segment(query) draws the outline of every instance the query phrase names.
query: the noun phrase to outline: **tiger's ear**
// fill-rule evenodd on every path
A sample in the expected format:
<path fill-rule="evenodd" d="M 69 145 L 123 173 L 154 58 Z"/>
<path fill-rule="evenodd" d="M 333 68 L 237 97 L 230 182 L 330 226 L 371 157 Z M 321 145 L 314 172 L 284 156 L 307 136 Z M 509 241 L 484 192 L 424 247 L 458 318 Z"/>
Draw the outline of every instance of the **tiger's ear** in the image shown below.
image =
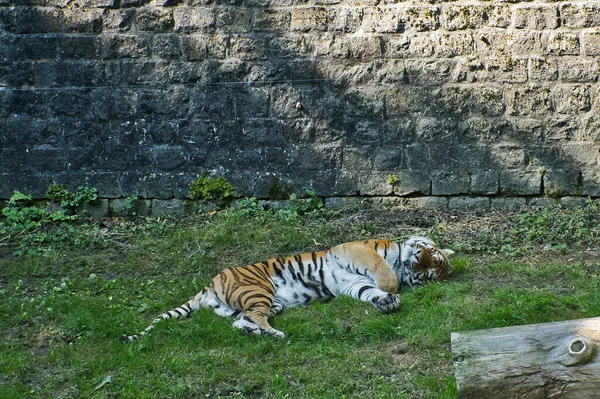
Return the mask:
<path fill-rule="evenodd" d="M 442 249 L 441 252 L 448 257 L 454 254 L 456 253 L 453 250 L 449 249 Z"/>

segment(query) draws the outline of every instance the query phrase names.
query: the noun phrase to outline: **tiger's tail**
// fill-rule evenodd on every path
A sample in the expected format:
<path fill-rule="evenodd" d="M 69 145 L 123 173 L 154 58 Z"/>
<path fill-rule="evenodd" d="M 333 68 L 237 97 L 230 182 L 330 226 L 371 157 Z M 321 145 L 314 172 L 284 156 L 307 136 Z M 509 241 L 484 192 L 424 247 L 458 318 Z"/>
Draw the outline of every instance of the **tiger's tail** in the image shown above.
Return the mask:
<path fill-rule="evenodd" d="M 120 340 L 128 342 L 132 342 L 151 332 L 159 322 L 166 319 L 177 318 L 186 318 L 192 313 L 200 308 L 202 300 L 207 293 L 209 288 L 206 287 L 194 297 L 184 304 L 161 314 L 153 320 L 149 326 L 139 333 L 131 335 L 121 335 Z"/>

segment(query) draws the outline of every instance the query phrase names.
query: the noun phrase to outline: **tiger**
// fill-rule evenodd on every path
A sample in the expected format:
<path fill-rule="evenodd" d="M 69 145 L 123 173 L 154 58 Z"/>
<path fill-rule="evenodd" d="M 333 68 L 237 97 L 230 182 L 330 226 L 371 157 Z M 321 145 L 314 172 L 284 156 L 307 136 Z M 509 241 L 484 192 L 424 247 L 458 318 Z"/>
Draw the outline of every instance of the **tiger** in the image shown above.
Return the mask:
<path fill-rule="evenodd" d="M 146 329 L 136 334 L 121 336 L 122 341 L 132 342 L 151 332 L 159 322 L 166 319 L 187 317 L 201 307 L 212 309 L 218 316 L 234 317 L 233 326 L 249 334 L 270 335 L 281 338 L 285 336 L 283 332 L 272 328 L 267 319 L 287 308 L 308 304 L 317 300 L 325 301 L 337 296 L 344 295 L 372 304 L 381 312 L 390 312 L 400 307 L 399 289 L 406 287 L 418 287 L 429 281 L 439 281 L 447 278 L 449 263 L 448 257 L 455 252 L 449 249 L 441 249 L 429 238 L 422 236 L 411 236 L 399 245 L 391 240 L 377 239 L 344 243 L 323 251 L 309 252 L 283 258 L 273 258 L 266 261 L 245 266 L 226 268 L 214 277 L 211 282 L 185 304 L 163 313 L 154 319 Z"/>

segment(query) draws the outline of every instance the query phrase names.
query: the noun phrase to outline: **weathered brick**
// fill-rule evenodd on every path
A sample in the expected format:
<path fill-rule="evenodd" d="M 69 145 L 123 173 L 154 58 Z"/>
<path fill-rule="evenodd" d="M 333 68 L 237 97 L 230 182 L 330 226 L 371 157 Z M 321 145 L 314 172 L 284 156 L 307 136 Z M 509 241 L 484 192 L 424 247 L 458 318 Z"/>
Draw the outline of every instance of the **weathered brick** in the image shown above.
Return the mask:
<path fill-rule="evenodd" d="M 348 32 L 355 32 L 359 30 L 361 26 L 364 12 L 362 8 L 343 8 L 339 9 L 331 10 L 330 9 L 328 18 L 331 22 L 329 30 L 335 31 Z"/>
<path fill-rule="evenodd" d="M 554 59 L 542 57 L 532 57 L 529 61 L 529 79 L 532 81 L 537 81 L 544 82 L 553 81 L 558 79 L 558 68 L 557 61 Z"/>
<path fill-rule="evenodd" d="M 492 87 L 482 86 L 471 86 L 467 87 L 451 85 L 453 86 L 445 86 L 442 91 L 442 98 L 445 104 L 454 112 L 461 114 L 480 114 L 494 116 L 502 115 L 504 111 L 503 93 L 501 89 Z"/>
<path fill-rule="evenodd" d="M 552 102 L 549 88 L 544 86 L 539 86 L 529 85 L 529 86 L 517 88 L 513 88 L 507 91 L 507 107 L 510 115 L 521 116 L 539 115 L 548 112 L 552 110 Z"/>
<path fill-rule="evenodd" d="M 264 38 L 258 37 L 250 37 L 242 35 L 235 35 L 230 37 L 230 56 L 246 60 L 256 60 L 267 59 L 267 43 Z"/>
<path fill-rule="evenodd" d="M 173 11 L 174 23 L 174 28 L 176 32 L 213 31 L 215 24 L 215 13 L 213 8 L 205 7 L 184 7 L 182 8 L 177 8 Z"/>
<path fill-rule="evenodd" d="M 455 30 L 474 29 L 483 26 L 487 18 L 486 10 L 483 6 L 467 5 L 469 6 L 455 5 L 450 5 L 443 8 L 442 23 L 442 27 L 451 31 Z"/>
<path fill-rule="evenodd" d="M 308 8 L 294 8 L 292 11 L 291 30 L 304 32 L 313 31 L 326 31 L 328 22 L 327 19 L 327 12 L 325 8 L 319 7 L 312 7 Z"/>
<path fill-rule="evenodd" d="M 243 9 L 227 7 L 228 8 L 221 8 L 216 10 L 215 19 L 215 25 L 218 30 L 233 33 L 250 32 L 252 28 L 252 11 L 248 9 Z"/>
<path fill-rule="evenodd" d="M 559 5 L 562 26 L 572 29 L 591 28 L 600 26 L 600 5 L 599 5 L 592 2 L 585 4 L 568 3 Z"/>
<path fill-rule="evenodd" d="M 580 171 L 572 168 L 547 168 L 543 174 L 544 194 L 556 198 L 572 193 L 579 192 L 581 187 L 580 186 L 581 182 L 579 177 Z"/>
<path fill-rule="evenodd" d="M 452 81 L 463 82 L 481 82 L 516 83 L 525 83 L 528 79 L 528 62 L 527 58 L 504 56 L 497 57 L 493 56 L 485 57 L 473 57 L 460 57 L 454 70 L 452 76 Z"/>
<path fill-rule="evenodd" d="M 514 11 L 515 28 L 519 29 L 523 29 L 527 28 L 532 29 L 556 29 L 559 25 L 558 10 L 556 6 L 552 5 L 526 5 L 528 6 L 516 7 Z"/>
<path fill-rule="evenodd" d="M 554 103 L 554 108 L 557 113 L 570 114 L 589 111 L 591 106 L 590 91 L 590 85 L 570 85 L 562 84 L 553 87 L 552 92 Z"/>
<path fill-rule="evenodd" d="M 386 94 L 387 114 L 391 116 L 396 115 L 407 115 L 422 112 L 429 107 L 433 105 L 429 98 L 430 94 L 427 88 L 410 86 L 398 86 L 388 90 Z"/>
<path fill-rule="evenodd" d="M 106 59 L 123 58 L 142 58 L 150 56 L 151 41 L 149 36 L 145 35 L 117 34 L 113 35 L 103 35 L 101 41 L 102 57 Z"/>
<path fill-rule="evenodd" d="M 597 82 L 600 76 L 600 65 L 598 60 L 579 59 L 572 57 L 562 57 L 557 61 L 560 80 L 564 82 L 579 82 L 583 83 L 590 82 Z"/>
<path fill-rule="evenodd" d="M 499 188 L 499 181 L 498 172 L 496 171 L 481 170 L 473 172 L 470 176 L 470 192 L 477 195 L 493 195 L 498 194 Z"/>
<path fill-rule="evenodd" d="M 541 186 L 542 176 L 540 172 L 523 169 L 518 169 L 514 170 L 504 170 L 499 172 L 500 193 L 506 195 L 519 195 L 523 196 L 532 195 L 537 195 L 541 194 Z"/>
<path fill-rule="evenodd" d="M 450 195 L 469 194 L 470 179 L 468 174 L 464 174 L 439 173 L 431 177 L 431 195 Z"/>
<path fill-rule="evenodd" d="M 457 197 L 450 197 L 449 199 L 448 208 L 452 210 L 484 210 L 489 209 L 490 205 L 490 199 L 485 197 L 473 197 L 459 196 Z"/>
<path fill-rule="evenodd" d="M 290 28 L 291 20 L 291 13 L 286 10 L 275 10 L 266 9 L 262 10 L 258 10 L 255 17 L 255 21 L 254 28 L 260 31 L 286 31 Z"/>
<path fill-rule="evenodd" d="M 115 31 L 124 32 L 129 31 L 132 27 L 132 23 L 135 17 L 135 12 L 131 9 L 107 9 L 103 17 L 103 31 Z"/>
<path fill-rule="evenodd" d="M 143 8 L 137 11 L 136 26 L 138 30 L 152 32 L 169 32 L 173 30 L 175 23 L 173 12 L 171 9 L 163 8 Z"/>
<path fill-rule="evenodd" d="M 500 28 L 507 28 L 511 24 L 512 16 L 511 10 L 509 5 L 505 4 L 494 4 L 485 7 L 485 14 L 487 17 L 486 25 L 493 27 Z"/>
<path fill-rule="evenodd" d="M 362 29 L 366 32 L 389 33 L 404 32 L 404 24 L 400 22 L 398 13 L 395 9 L 376 7 L 369 7 L 364 9 L 364 14 L 362 18 Z"/>
<path fill-rule="evenodd" d="M 545 32 L 542 36 L 542 41 L 544 44 L 544 54 L 563 56 L 566 55 L 580 55 L 581 49 L 579 38 L 579 33 L 563 32 Z"/>
<path fill-rule="evenodd" d="M 584 51 L 585 55 L 590 56 L 600 56 L 600 32 L 583 32 L 582 35 L 582 40 L 584 44 Z"/>
<path fill-rule="evenodd" d="M 508 210 L 517 210 L 523 208 L 526 204 L 526 198 L 508 198 L 491 198 L 490 207 L 491 209 Z"/>
<path fill-rule="evenodd" d="M 400 14 L 400 20 L 404 25 L 404 30 L 412 29 L 418 32 L 424 32 L 440 29 L 441 8 L 438 6 L 409 6 L 399 8 Z"/>

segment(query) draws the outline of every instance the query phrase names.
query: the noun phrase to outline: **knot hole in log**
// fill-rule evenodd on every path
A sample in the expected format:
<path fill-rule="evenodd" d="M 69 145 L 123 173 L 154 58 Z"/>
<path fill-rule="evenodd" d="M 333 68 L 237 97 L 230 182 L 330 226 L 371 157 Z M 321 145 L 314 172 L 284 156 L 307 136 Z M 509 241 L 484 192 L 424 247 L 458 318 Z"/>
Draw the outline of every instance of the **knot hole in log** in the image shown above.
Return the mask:
<path fill-rule="evenodd" d="M 594 349 L 594 344 L 582 337 L 577 337 L 566 340 L 566 344 L 560 351 L 558 355 L 558 362 L 566 366 L 573 366 L 585 363 L 591 359 Z"/>

